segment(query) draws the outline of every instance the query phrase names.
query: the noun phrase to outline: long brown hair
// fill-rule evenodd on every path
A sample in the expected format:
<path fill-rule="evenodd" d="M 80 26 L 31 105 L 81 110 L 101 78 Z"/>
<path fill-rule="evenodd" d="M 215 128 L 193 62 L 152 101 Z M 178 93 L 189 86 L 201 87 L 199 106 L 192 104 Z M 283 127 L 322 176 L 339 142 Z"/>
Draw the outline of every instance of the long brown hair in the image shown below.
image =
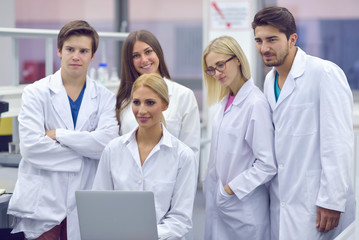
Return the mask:
<path fill-rule="evenodd" d="M 138 30 L 130 33 L 126 39 L 123 45 L 122 53 L 121 74 L 120 78 L 121 80 L 119 88 L 117 94 L 116 111 L 116 115 L 119 125 L 120 130 L 121 128 L 120 113 L 129 104 L 131 96 L 131 92 L 133 84 L 140 75 L 136 70 L 133 63 L 132 52 L 133 54 L 133 47 L 136 41 L 141 41 L 147 43 L 154 51 L 156 53 L 159 60 L 159 72 L 161 76 L 170 79 L 170 76 L 165 62 L 164 57 L 163 51 L 159 42 L 155 36 L 150 32 L 146 30 Z"/>

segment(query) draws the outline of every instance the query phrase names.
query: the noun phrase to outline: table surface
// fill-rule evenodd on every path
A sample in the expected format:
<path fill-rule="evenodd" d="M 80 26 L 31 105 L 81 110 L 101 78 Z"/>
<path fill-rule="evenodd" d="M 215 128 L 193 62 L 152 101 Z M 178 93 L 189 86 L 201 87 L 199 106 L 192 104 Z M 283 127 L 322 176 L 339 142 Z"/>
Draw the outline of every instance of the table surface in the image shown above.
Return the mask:
<path fill-rule="evenodd" d="M 19 154 L 10 154 L 6 152 L 0 152 L 0 165 L 2 165 L 4 167 L 18 167 L 19 163 L 21 159 L 21 155 Z"/>
<path fill-rule="evenodd" d="M 4 167 L 0 166 L 0 189 L 4 189 L 6 190 L 5 194 L 2 195 L 0 197 L 1 197 L 1 201 L 5 201 L 10 198 L 11 194 L 6 194 L 7 193 L 13 193 L 17 178 L 18 174 L 18 168 L 8 167 Z"/>
<path fill-rule="evenodd" d="M 0 204 L 9 202 L 10 198 L 11 198 L 11 194 L 6 194 L 6 193 L 0 196 Z"/>

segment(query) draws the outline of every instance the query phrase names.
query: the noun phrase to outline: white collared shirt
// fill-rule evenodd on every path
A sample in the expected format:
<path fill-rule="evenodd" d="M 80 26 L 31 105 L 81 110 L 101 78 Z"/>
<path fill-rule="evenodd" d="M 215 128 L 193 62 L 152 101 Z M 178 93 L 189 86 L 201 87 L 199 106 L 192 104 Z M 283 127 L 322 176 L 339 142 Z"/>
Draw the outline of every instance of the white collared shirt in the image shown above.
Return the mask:
<path fill-rule="evenodd" d="M 196 182 L 194 154 L 192 150 L 169 133 L 163 126 L 163 135 L 158 144 L 154 147 L 142 166 L 140 160 L 136 138 L 136 134 L 137 128 L 129 133 L 111 141 L 104 151 L 99 164 L 93 187 L 94 190 L 120 190 L 153 191 L 155 198 L 156 213 L 159 235 L 160 239 L 182 239 L 185 234 L 192 228 L 192 212 L 195 194 Z"/>
<path fill-rule="evenodd" d="M 199 161 L 200 141 L 200 120 L 198 106 L 194 93 L 190 89 L 179 84 L 171 80 L 164 78 L 168 88 L 170 102 L 167 110 L 163 112 L 166 123 L 167 129 L 170 133 L 192 149 L 196 156 L 196 165 L 198 170 Z M 131 103 L 121 112 L 121 124 L 120 135 L 127 134 L 137 127 L 138 125 L 132 112 Z"/>

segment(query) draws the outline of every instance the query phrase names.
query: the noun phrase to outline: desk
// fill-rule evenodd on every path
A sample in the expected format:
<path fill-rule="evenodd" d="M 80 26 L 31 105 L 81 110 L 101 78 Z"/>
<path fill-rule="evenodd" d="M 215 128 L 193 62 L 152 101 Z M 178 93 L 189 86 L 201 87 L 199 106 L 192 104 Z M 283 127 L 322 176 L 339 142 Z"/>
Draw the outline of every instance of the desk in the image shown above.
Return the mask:
<path fill-rule="evenodd" d="M 0 164 L 0 187 L 1 189 L 5 189 L 7 193 L 12 193 L 14 189 L 17 178 L 18 172 L 18 168 L 8 167 L 2 167 Z"/>
<path fill-rule="evenodd" d="M 17 168 L 9 167 L 1 167 L 0 165 L 0 188 L 5 188 L 7 193 L 6 193 L 0 196 L 0 228 L 8 228 L 9 226 L 9 217 L 7 214 L 8 203 L 11 197 L 11 194 L 6 194 L 8 193 L 12 193 L 14 189 L 17 178 L 18 170 Z"/>
<path fill-rule="evenodd" d="M 0 165 L 4 167 L 15 167 L 17 168 L 21 159 L 21 155 L 19 154 L 10 154 L 6 152 L 0 152 Z"/>
<path fill-rule="evenodd" d="M 6 193 L 0 196 L 0 229 L 3 228 L 9 228 L 9 217 L 7 214 L 7 210 L 9 201 L 11 197 L 11 194 L 6 194 Z"/>
<path fill-rule="evenodd" d="M 6 193 L 0 196 L 0 204 L 1 204 L 9 202 L 10 198 L 11 198 L 11 194 L 6 194 Z"/>

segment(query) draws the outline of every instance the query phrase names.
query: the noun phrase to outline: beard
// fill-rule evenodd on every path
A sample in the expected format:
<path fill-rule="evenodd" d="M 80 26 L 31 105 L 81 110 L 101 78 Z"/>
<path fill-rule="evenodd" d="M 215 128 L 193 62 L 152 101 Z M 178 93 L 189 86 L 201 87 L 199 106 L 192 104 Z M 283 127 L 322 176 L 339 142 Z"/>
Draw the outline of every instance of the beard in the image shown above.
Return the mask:
<path fill-rule="evenodd" d="M 276 60 L 272 61 L 268 61 L 264 60 L 264 64 L 268 67 L 277 67 L 282 65 L 285 61 L 287 56 L 288 56 L 289 52 L 289 43 L 286 48 L 279 52 L 274 56 L 276 56 Z M 261 55 L 266 55 L 271 54 L 270 52 L 266 52 L 263 54 Z"/>

